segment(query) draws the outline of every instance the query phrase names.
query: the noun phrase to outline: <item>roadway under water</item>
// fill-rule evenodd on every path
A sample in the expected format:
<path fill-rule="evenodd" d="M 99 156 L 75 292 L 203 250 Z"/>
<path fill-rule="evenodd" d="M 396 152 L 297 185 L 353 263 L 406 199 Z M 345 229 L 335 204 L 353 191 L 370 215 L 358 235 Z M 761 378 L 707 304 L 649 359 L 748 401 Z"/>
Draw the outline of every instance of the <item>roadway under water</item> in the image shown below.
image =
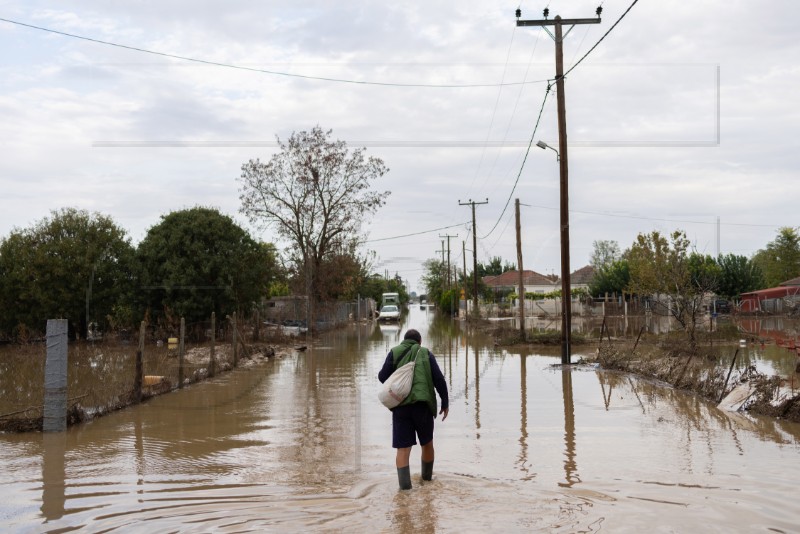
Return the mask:
<path fill-rule="evenodd" d="M 559 357 L 509 352 L 449 321 L 435 321 L 424 310 L 412 309 L 400 327 L 366 325 L 324 335 L 304 352 L 226 374 L 55 434 L 0 435 L 0 524 L 11 531 L 232 532 L 338 530 L 408 532 L 503 530 L 560 532 L 721 531 L 799 531 L 800 425 L 724 413 L 695 397 L 622 375 L 578 367 L 564 370 L 554 366 Z M 419 477 L 419 447 L 412 450 L 412 491 L 399 492 L 391 443 L 391 415 L 377 400 L 377 375 L 387 352 L 410 326 L 418 329 L 437 358 L 450 388 L 451 404 L 449 419 L 436 422 L 434 480 L 423 485 Z"/>

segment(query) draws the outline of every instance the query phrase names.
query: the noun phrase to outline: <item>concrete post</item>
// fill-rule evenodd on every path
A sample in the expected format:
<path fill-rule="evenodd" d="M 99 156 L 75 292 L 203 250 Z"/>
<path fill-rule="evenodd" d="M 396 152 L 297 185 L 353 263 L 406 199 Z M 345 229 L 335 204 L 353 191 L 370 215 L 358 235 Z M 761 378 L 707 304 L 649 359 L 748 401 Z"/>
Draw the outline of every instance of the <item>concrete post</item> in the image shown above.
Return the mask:
<path fill-rule="evenodd" d="M 43 419 L 43 432 L 58 432 L 66 430 L 67 396 L 68 329 L 68 321 L 64 319 L 52 319 L 47 321 L 46 331 L 47 349 L 45 372 L 45 389 Z"/>

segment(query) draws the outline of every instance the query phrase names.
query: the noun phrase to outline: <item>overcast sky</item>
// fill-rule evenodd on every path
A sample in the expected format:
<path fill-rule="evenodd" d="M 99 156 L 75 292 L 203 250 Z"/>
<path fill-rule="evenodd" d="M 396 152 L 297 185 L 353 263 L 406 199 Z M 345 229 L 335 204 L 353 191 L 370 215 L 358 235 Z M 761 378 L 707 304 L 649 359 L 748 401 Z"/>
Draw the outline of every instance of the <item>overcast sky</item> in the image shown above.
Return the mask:
<path fill-rule="evenodd" d="M 559 0 L 515 3 L 464 1 L 459 2 L 281 1 L 252 2 L 94 1 L 53 2 L 0 0 L 0 18 L 141 49 L 241 67 L 212 66 L 79 39 L 0 21 L 0 237 L 29 226 L 63 207 L 75 207 L 111 216 L 137 242 L 168 212 L 200 205 L 220 208 L 261 240 L 274 241 L 272 233 L 253 229 L 239 212 L 240 166 L 250 158 L 268 159 L 275 151 L 275 138 L 318 126 L 333 130 L 333 136 L 383 159 L 390 170 L 374 187 L 392 192 L 385 206 L 364 229 L 377 256 L 375 271 L 401 275 L 417 291 L 424 260 L 438 255 L 443 235 L 450 234 L 451 260 L 462 266 L 462 240 L 472 250 L 469 199 L 489 202 L 476 208 L 479 262 L 497 256 L 516 263 L 513 198 L 521 201 L 524 267 L 545 274 L 560 273 L 558 161 L 555 152 L 535 147 L 537 139 L 558 147 L 555 89 L 547 98 L 531 151 L 523 162 L 547 88 L 555 73 L 553 40 L 539 27 L 515 27 L 514 9 L 521 7 L 524 19 L 539 19 L 548 3 L 551 17 L 592 18 L 598 2 Z M 698 252 L 717 255 L 719 218 L 719 252 L 749 256 L 775 238 L 779 226 L 798 226 L 800 88 L 800 2 L 784 0 L 766 2 L 641 0 L 566 79 L 571 253 L 571 271 L 588 264 L 594 240 L 615 240 L 625 250 L 639 233 L 684 229 Z M 576 25 L 564 41 L 565 68 L 575 64 L 616 22 L 633 0 L 604 0 L 601 24 Z"/>

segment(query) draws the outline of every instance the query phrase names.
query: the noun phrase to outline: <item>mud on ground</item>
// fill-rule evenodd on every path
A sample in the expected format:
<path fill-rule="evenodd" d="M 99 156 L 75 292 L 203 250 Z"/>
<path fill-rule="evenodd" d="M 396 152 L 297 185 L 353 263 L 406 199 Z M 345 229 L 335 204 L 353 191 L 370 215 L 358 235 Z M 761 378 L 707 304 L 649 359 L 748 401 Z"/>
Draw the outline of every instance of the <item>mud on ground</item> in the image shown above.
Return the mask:
<path fill-rule="evenodd" d="M 784 398 L 786 388 L 782 388 L 784 381 L 779 377 L 766 375 L 751 367 L 732 371 L 719 363 L 713 356 L 700 350 L 693 353 L 674 345 L 669 348 L 656 345 L 638 346 L 635 351 L 632 343 L 625 342 L 616 344 L 603 344 L 597 350 L 595 360 L 605 369 L 618 370 L 661 381 L 675 388 L 693 392 L 716 404 L 738 385 L 748 383 L 753 389 L 753 394 L 745 409 L 749 413 L 800 422 L 800 391 L 795 395 Z"/>
<path fill-rule="evenodd" d="M 602 342 L 590 362 L 599 363 L 604 369 L 617 370 L 660 381 L 675 388 L 693 392 L 716 404 L 736 386 L 748 382 L 755 392 L 746 406 L 746 412 L 800 422 L 800 391 L 787 397 L 785 385 L 780 377 L 764 375 L 752 367 L 730 373 L 727 366 L 721 366 L 714 355 L 698 347 L 693 355 L 687 344 L 678 337 L 666 336 L 659 340 L 650 339 L 639 344 L 629 341 L 612 340 L 607 343 Z M 528 333 L 524 341 L 518 328 L 481 319 L 476 326 L 493 337 L 496 345 L 508 347 L 518 346 L 558 346 L 561 342 L 560 332 Z M 591 342 L 584 336 L 574 334 L 571 340 L 573 345 L 582 345 Z"/>

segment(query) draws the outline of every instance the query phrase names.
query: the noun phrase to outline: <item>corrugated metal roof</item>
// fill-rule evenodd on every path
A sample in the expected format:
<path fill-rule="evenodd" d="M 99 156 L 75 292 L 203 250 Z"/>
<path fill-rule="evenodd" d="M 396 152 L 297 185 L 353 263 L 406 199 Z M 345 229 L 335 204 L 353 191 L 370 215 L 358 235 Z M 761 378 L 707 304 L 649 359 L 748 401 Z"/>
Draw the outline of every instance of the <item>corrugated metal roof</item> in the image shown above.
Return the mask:
<path fill-rule="evenodd" d="M 740 295 L 743 300 L 748 299 L 758 299 L 760 300 L 774 298 L 779 298 L 787 296 L 800 295 L 800 286 L 786 286 L 782 287 L 778 287 L 770 288 L 744 293 Z"/>

